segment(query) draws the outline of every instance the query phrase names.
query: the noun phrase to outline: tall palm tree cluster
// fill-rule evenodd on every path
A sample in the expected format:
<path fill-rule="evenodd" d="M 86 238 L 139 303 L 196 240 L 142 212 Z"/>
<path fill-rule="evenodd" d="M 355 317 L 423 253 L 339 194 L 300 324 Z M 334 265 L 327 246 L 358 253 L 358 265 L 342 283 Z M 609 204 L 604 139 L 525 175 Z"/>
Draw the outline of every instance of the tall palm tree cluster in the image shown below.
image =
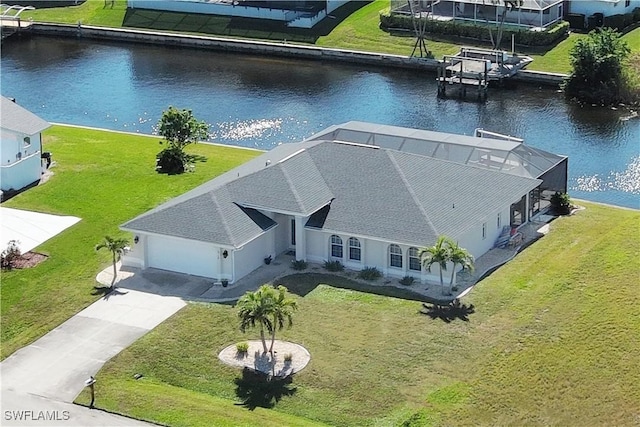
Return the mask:
<path fill-rule="evenodd" d="M 472 255 L 465 249 L 459 246 L 459 244 L 446 236 L 440 236 L 434 245 L 430 247 L 426 247 L 420 250 L 419 255 L 423 265 L 429 272 L 435 263 L 439 266 L 440 283 L 444 294 L 450 294 L 451 289 L 454 285 L 456 277 L 456 268 L 459 264 L 463 270 L 467 269 L 473 272 L 474 266 L 474 260 Z M 445 292 L 443 276 L 443 271 L 446 271 L 449 263 L 453 264 L 451 271 L 451 276 L 449 285 L 449 289 Z"/>
<path fill-rule="evenodd" d="M 273 358 L 273 348 L 275 340 L 276 331 L 292 325 L 292 318 L 293 312 L 297 310 L 297 302 L 293 299 L 287 296 L 287 288 L 281 285 L 276 288 L 268 284 L 264 284 L 259 289 L 254 292 L 248 292 L 239 299 L 236 306 L 238 309 L 238 316 L 240 319 L 240 330 L 243 332 L 250 328 L 259 327 L 261 340 L 263 345 L 263 353 L 270 352 Z M 271 344 L 268 350 L 265 337 L 265 330 L 271 334 Z"/>

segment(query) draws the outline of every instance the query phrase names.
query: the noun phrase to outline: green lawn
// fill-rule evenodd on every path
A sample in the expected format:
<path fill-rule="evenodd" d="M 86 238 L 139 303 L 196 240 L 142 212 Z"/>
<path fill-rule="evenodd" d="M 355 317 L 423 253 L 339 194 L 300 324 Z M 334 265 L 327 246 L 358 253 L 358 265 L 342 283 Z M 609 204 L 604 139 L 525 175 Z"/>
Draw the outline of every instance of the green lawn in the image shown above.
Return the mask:
<path fill-rule="evenodd" d="M 209 34 L 254 39 L 284 40 L 305 43 L 314 43 L 318 46 L 406 55 L 411 55 L 415 40 L 412 36 L 393 36 L 379 28 L 379 12 L 389 7 L 389 0 L 374 0 L 361 7 L 355 3 L 336 12 L 337 18 L 333 21 L 329 20 L 319 27 L 312 30 L 289 29 L 282 25 L 257 20 L 174 13 L 164 13 L 142 10 L 126 11 L 126 0 L 116 0 L 113 9 L 109 5 L 105 8 L 103 0 L 88 0 L 80 6 L 37 10 L 23 13 L 23 17 L 48 22 L 76 23 L 80 21 L 85 24 L 102 26 L 147 28 L 159 30 Z M 568 54 L 575 41 L 584 35 L 572 34 L 568 38 L 544 53 L 526 50 L 518 52 L 532 56 L 535 60 L 528 69 L 541 71 L 567 73 L 571 70 Z M 460 42 L 432 38 L 426 42 L 428 47 L 434 54 L 435 58 L 453 54 L 459 50 Z M 640 52 L 640 27 L 624 36 L 633 52 Z"/>
<path fill-rule="evenodd" d="M 420 314 L 421 303 L 332 287 L 332 278 L 319 275 L 298 275 L 281 280 L 300 294 L 293 328 L 282 333 L 281 337 L 304 345 L 311 352 L 311 363 L 290 381 L 266 384 L 218 362 L 217 354 L 225 346 L 243 340 L 256 338 L 258 333 L 240 334 L 234 308 L 226 305 L 191 304 L 117 356 L 98 373 L 97 406 L 171 426 L 212 425 L 302 425 L 313 422 L 335 425 L 435 425 L 439 426 L 500 425 L 550 425 L 573 426 L 597 425 L 636 426 L 640 412 L 640 340 L 639 293 L 640 240 L 628 233 L 640 222 L 640 212 L 581 202 L 587 210 L 552 223 L 552 232 L 480 284 L 463 302 L 476 307 L 468 322 L 458 320 L 448 323 Z M 86 392 L 77 401 L 88 403 Z M 144 375 L 137 381 L 132 376 L 137 373 Z"/>
<path fill-rule="evenodd" d="M 255 156 L 255 151 L 201 144 L 190 147 L 189 151 L 207 156 L 209 161 L 197 164 L 195 172 L 177 176 L 160 175 L 154 171 L 155 155 L 160 150 L 159 137 L 148 137 L 59 126 L 55 126 L 44 133 L 44 150 L 52 152 L 56 165 L 51 170 L 55 173 L 46 184 L 31 189 L 4 203 L 3 206 L 80 217 L 80 222 L 36 249 L 50 257 L 36 268 L 2 273 L 1 324 L 2 359 L 46 333 L 98 298 L 92 294 L 96 274 L 109 263 L 110 255 L 105 251 L 97 254 L 93 248 L 106 234 L 119 235 L 118 225 Z"/>

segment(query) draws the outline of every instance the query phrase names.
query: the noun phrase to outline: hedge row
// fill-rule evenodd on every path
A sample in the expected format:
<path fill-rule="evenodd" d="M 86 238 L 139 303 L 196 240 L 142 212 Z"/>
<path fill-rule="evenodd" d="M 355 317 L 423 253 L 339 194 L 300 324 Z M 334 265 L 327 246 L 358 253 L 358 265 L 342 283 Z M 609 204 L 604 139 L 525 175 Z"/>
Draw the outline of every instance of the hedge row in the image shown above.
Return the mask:
<path fill-rule="evenodd" d="M 640 22 L 640 7 L 639 7 L 628 13 L 608 16 L 604 16 L 604 26 L 619 30 L 622 30 L 628 26 L 636 22 Z"/>
<path fill-rule="evenodd" d="M 550 29 L 541 32 L 531 31 L 527 29 L 522 29 L 504 28 L 503 33 L 502 40 L 507 43 L 511 40 L 512 34 L 515 35 L 515 43 L 519 45 L 534 46 L 547 46 L 551 45 L 567 36 L 570 25 L 566 22 L 560 22 Z M 490 36 L 488 27 L 483 25 L 477 25 L 463 22 L 428 20 L 426 30 L 429 33 L 443 35 L 456 36 L 484 41 L 490 41 Z M 380 12 L 380 25 L 383 30 L 391 31 L 395 30 L 414 31 L 412 19 L 410 15 L 391 14 L 388 10 Z"/>

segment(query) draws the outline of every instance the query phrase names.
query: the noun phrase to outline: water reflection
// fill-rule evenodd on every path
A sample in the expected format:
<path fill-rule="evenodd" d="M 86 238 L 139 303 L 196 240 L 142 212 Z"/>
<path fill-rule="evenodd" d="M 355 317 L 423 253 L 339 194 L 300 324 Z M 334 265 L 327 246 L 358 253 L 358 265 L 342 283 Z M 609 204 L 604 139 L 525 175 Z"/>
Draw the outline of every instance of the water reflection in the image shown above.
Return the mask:
<path fill-rule="evenodd" d="M 2 51 L 1 91 L 3 95 L 17 98 L 19 103 L 47 120 L 151 134 L 163 110 L 170 105 L 192 109 L 196 117 L 211 124 L 211 141 L 267 149 L 280 143 L 298 141 L 328 126 L 352 120 L 358 120 L 471 135 L 476 127 L 523 138 L 532 146 L 569 156 L 569 171 L 572 196 L 636 207 L 638 203 L 638 159 L 640 155 L 640 119 L 621 120 L 626 112 L 569 105 L 557 91 L 522 85 L 506 90 L 492 89 L 486 103 L 479 103 L 437 98 L 434 75 L 424 72 L 307 61 L 292 61 L 191 49 L 166 48 L 133 44 L 91 43 L 84 40 L 35 37 L 5 41 Z"/>

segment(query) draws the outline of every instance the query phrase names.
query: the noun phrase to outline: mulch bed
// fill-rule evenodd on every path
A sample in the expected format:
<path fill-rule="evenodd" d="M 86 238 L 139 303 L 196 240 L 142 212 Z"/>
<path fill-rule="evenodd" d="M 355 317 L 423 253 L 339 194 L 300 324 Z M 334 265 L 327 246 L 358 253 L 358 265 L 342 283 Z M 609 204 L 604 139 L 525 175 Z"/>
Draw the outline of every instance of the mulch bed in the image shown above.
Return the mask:
<path fill-rule="evenodd" d="M 49 257 L 41 253 L 33 252 L 26 252 L 16 259 L 11 262 L 11 268 L 21 269 L 34 267 L 48 258 Z"/>

